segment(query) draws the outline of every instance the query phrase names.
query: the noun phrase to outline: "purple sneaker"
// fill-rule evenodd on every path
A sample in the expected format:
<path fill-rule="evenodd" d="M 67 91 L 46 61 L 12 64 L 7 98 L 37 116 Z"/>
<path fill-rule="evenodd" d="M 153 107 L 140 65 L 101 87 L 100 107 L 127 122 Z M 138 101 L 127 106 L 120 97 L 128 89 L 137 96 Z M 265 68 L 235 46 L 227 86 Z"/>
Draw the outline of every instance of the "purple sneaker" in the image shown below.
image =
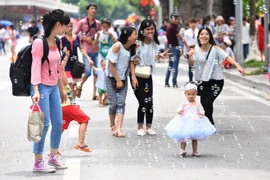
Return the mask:
<path fill-rule="evenodd" d="M 68 168 L 68 167 L 64 165 L 59 161 L 60 157 L 56 154 L 50 154 L 50 156 L 48 162 L 49 165 L 54 167 L 55 169 L 59 170 L 63 170 Z"/>
<path fill-rule="evenodd" d="M 44 165 L 44 161 L 40 159 L 41 160 L 36 160 L 36 161 L 33 168 L 33 172 L 38 173 L 53 173 L 57 170 L 56 169 L 52 167 L 48 167 Z"/>

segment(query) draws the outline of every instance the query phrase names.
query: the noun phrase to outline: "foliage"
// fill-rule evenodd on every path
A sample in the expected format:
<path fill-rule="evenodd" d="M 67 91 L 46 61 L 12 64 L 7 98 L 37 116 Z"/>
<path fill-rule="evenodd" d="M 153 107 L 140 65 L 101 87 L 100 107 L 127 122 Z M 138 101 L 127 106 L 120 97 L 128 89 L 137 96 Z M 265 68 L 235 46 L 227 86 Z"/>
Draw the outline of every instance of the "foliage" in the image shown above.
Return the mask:
<path fill-rule="evenodd" d="M 267 70 L 264 68 L 259 68 L 257 69 L 246 73 L 247 76 L 255 75 L 266 74 L 267 74 Z"/>
<path fill-rule="evenodd" d="M 138 8 L 134 7 L 133 7 L 128 3 L 126 2 L 129 0 L 90 0 L 92 1 L 86 0 L 62 0 L 62 2 L 71 3 L 80 7 L 80 13 L 79 11 L 80 17 L 85 17 L 87 14 L 86 10 L 86 6 L 91 2 L 97 4 L 98 8 L 96 15 L 97 20 L 98 19 L 101 19 L 105 17 L 112 19 L 110 20 L 121 19 L 126 19 L 130 13 L 136 13 L 137 15 L 141 15 L 141 14 Z"/>
<path fill-rule="evenodd" d="M 264 62 L 260 61 L 252 60 L 250 61 L 244 62 L 244 67 L 263 67 L 264 66 Z"/>
<path fill-rule="evenodd" d="M 264 14 L 264 0 L 256 0 L 256 6 L 255 4 L 256 8 L 256 14 L 262 14 L 260 15 Z M 243 0 L 243 12 L 244 16 L 248 16 L 250 15 L 250 11 L 249 0 Z"/>
<path fill-rule="evenodd" d="M 61 0 L 61 1 L 66 3 L 70 3 L 74 5 L 78 5 L 79 1 L 80 0 Z"/>

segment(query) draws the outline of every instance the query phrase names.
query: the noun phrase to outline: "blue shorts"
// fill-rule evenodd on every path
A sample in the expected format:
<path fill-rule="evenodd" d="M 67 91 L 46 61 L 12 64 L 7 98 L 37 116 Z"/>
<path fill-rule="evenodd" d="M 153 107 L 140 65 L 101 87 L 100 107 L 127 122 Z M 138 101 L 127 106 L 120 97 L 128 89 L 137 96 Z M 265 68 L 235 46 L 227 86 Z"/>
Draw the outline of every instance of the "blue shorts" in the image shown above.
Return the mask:
<path fill-rule="evenodd" d="M 87 59 L 83 56 L 83 61 L 85 65 L 85 73 L 84 75 L 88 77 L 91 76 L 92 72 L 92 68 L 89 64 Z M 91 58 L 93 62 L 95 67 L 98 67 L 98 52 L 96 53 L 87 53 L 87 55 Z M 93 73 L 96 77 L 96 73 L 94 72 Z"/>

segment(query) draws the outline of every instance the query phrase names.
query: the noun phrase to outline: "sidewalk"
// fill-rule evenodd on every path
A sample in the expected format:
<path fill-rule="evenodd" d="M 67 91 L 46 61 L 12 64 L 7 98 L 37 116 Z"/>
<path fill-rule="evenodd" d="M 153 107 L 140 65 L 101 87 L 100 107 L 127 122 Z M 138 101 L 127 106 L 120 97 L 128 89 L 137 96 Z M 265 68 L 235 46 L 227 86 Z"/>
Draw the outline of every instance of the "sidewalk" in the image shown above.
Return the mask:
<path fill-rule="evenodd" d="M 230 69 L 224 69 L 223 73 L 225 78 L 237 83 L 241 84 L 250 88 L 256 89 L 270 94 L 270 83 L 267 77 L 267 74 L 259 75 L 245 76 L 241 76 L 241 74 L 234 68 Z M 187 61 L 182 57 L 180 58 L 179 69 L 187 71 Z M 166 67 L 169 65 L 166 63 L 157 63 L 157 67 Z M 245 68 L 245 72 L 249 72 L 255 69 L 253 68 Z"/>

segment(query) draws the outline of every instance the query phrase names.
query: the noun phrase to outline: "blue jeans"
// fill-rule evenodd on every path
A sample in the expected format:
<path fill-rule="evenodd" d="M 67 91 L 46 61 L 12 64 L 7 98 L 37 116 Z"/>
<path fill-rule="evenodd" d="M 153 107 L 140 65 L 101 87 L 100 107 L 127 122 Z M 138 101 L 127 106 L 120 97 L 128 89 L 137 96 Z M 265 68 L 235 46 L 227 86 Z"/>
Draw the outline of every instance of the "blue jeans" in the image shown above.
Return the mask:
<path fill-rule="evenodd" d="M 188 70 L 189 80 L 190 82 L 193 81 L 193 67 L 189 66 L 189 72 Z"/>
<path fill-rule="evenodd" d="M 243 44 L 243 56 L 244 60 L 243 58 L 244 61 L 246 59 L 249 52 L 249 44 Z"/>
<path fill-rule="evenodd" d="M 179 64 L 180 53 L 179 49 L 176 49 L 176 47 L 172 47 L 169 51 L 169 53 L 172 53 L 172 55 L 169 55 L 169 62 L 167 72 L 166 71 L 165 85 L 169 85 L 169 80 L 171 72 L 172 72 L 173 79 L 172 77 L 172 79 L 173 85 L 177 85 L 178 66 Z"/>
<path fill-rule="evenodd" d="M 83 61 L 85 65 L 85 73 L 84 75 L 88 77 L 91 76 L 92 69 L 88 62 L 88 61 L 83 55 Z M 94 66 L 97 67 L 98 67 L 98 66 L 97 62 L 98 64 L 97 56 L 98 58 L 98 53 L 87 53 L 87 55 L 91 58 L 94 63 Z M 95 72 L 94 75 L 96 75 Z"/>
<path fill-rule="evenodd" d="M 33 149 L 33 153 L 38 154 L 43 154 L 44 147 L 46 135 L 49 128 L 50 121 L 52 125 L 52 126 L 50 138 L 50 147 L 54 149 L 58 149 L 60 145 L 62 130 L 62 110 L 61 106 L 59 90 L 57 85 L 53 86 L 43 85 L 45 84 L 40 84 L 38 85 L 40 96 L 40 100 L 39 105 L 41 109 L 44 114 L 44 127 L 42 139 L 38 142 L 35 142 L 34 145 Z M 35 94 L 34 93 L 34 89 L 32 85 L 31 86 L 31 95 Z"/>

